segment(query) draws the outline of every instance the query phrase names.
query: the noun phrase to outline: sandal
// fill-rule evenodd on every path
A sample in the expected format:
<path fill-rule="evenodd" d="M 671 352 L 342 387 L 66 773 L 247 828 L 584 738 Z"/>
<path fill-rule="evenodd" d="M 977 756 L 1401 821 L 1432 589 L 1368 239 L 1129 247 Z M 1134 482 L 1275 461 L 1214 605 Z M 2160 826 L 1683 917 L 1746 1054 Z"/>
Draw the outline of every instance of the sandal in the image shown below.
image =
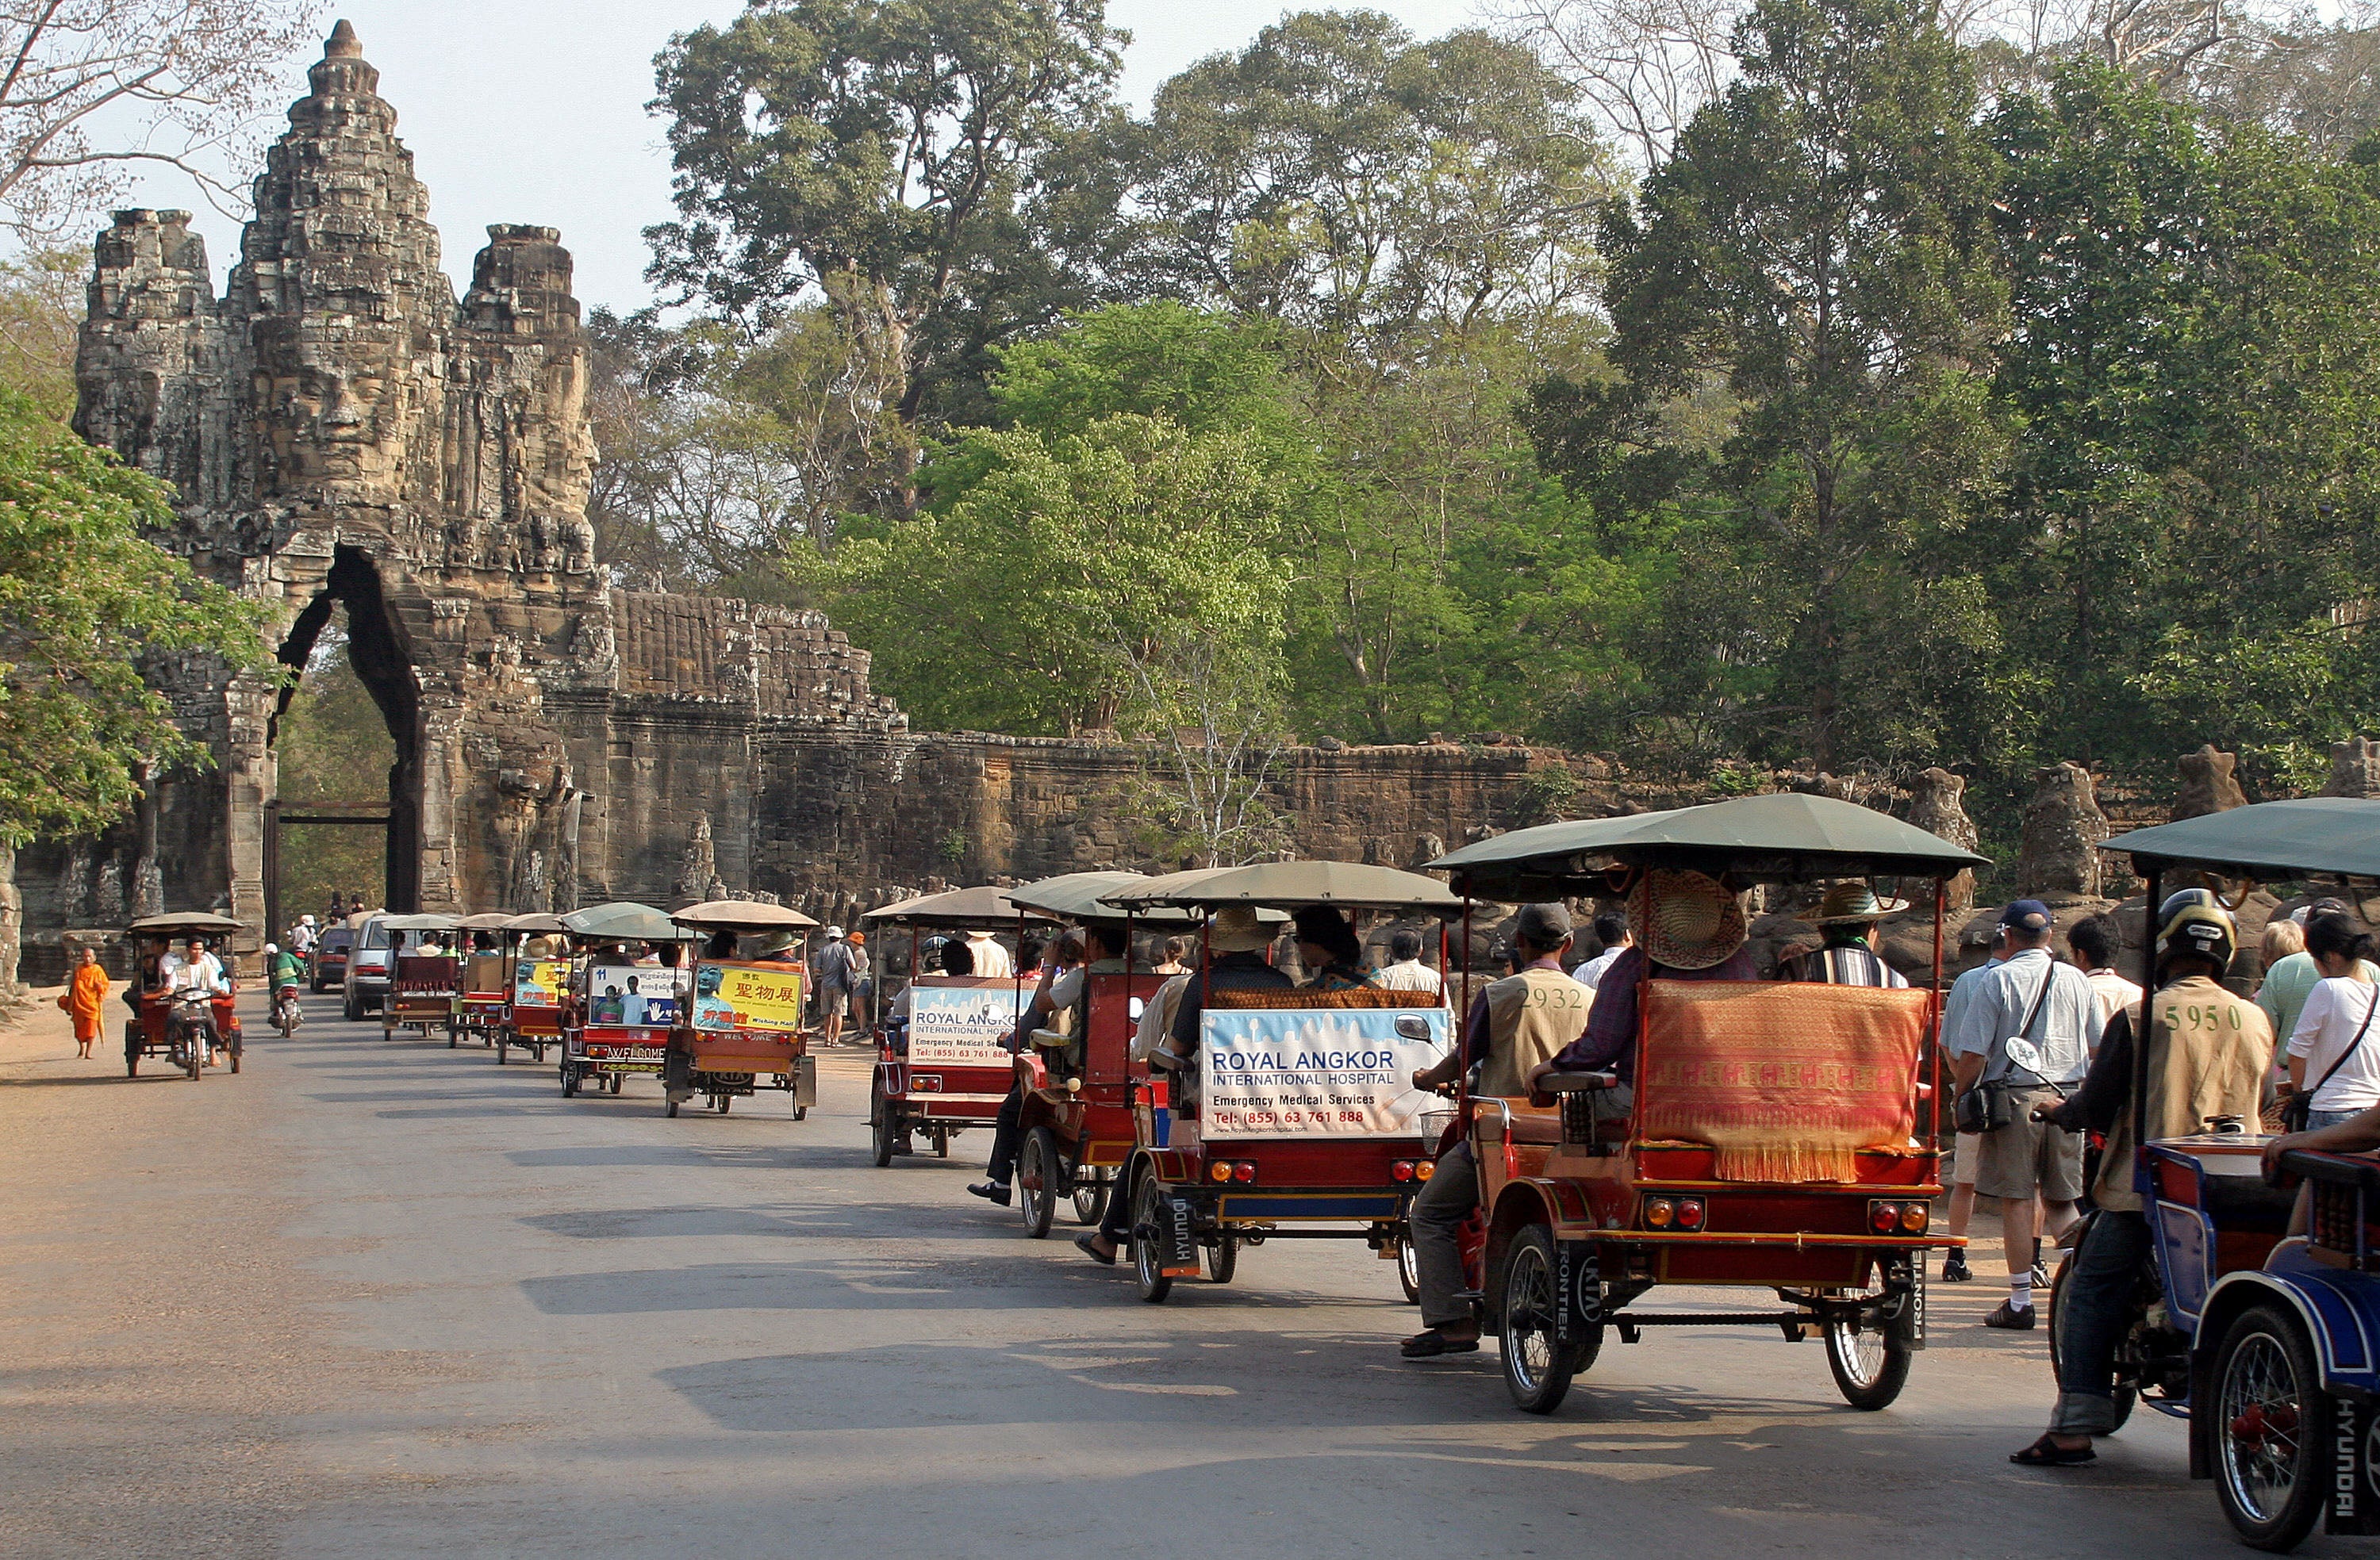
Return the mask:
<path fill-rule="evenodd" d="M 1432 1358 L 1445 1355 L 1475 1352 L 1479 1349 L 1479 1340 L 1475 1336 L 1468 1339 L 1450 1337 L 1438 1327 L 1431 1327 L 1404 1340 L 1401 1346 L 1402 1356 L 1408 1359 Z"/>
<path fill-rule="evenodd" d="M 2053 1434 L 2046 1433 L 2030 1445 L 2010 1456 L 2010 1462 L 2027 1467 L 2070 1467 L 2085 1465 L 2096 1461 L 2095 1452 L 2092 1447 L 2068 1448 L 2058 1446 Z"/>
<path fill-rule="evenodd" d="M 1103 1253 L 1096 1246 L 1096 1235 L 1087 1233 L 1075 1235 L 1074 1243 L 1077 1249 L 1100 1264 L 1111 1266 L 1116 1264 L 1117 1256 L 1113 1252 Z"/>

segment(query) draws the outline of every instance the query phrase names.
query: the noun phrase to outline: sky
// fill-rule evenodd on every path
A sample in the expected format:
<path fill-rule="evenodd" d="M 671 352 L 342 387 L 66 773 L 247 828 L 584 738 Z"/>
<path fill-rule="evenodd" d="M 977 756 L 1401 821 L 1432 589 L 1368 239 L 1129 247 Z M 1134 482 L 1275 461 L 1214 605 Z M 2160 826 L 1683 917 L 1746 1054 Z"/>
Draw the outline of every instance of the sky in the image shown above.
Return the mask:
<path fill-rule="evenodd" d="M 351 20 L 431 194 L 431 218 L 441 230 L 445 271 L 464 278 L 491 223 L 555 225 L 577 258 L 577 291 L 583 303 L 629 310 L 649 301 L 642 228 L 673 216 L 662 126 L 643 109 L 653 91 L 651 58 L 673 33 L 706 21 L 725 22 L 741 9 L 740 0 L 342 0 L 332 13 Z M 1135 108 L 1144 108 L 1157 85 L 1200 57 L 1242 45 L 1283 12 L 1278 0 L 1109 0 L 1111 22 L 1132 32 L 1122 91 Z M 144 179 L 128 204 L 192 209 L 220 281 L 237 248 L 237 222 L 211 211 L 194 186 L 170 175 Z M 1425 38 L 1473 21 L 1474 0 L 1367 0 Z M 304 95 L 304 68 L 319 56 L 319 46 L 288 60 L 289 98 Z"/>

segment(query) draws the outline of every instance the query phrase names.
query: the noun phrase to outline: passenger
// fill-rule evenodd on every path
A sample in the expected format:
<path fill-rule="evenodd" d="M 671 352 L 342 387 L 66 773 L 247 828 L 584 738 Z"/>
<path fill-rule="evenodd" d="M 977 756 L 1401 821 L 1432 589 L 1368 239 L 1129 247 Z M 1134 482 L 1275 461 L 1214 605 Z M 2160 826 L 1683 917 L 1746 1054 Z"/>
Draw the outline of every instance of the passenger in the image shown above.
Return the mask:
<path fill-rule="evenodd" d="M 1187 967 L 1183 961 L 1189 952 L 1189 943 L 1182 937 L 1167 937 L 1162 943 L 1160 959 L 1154 964 L 1152 973 L 1170 976 L 1187 973 Z"/>
<path fill-rule="evenodd" d="M 1069 1010 L 1077 1012 L 1075 1034 L 1083 1034 L 1083 1010 L 1088 974 L 1127 972 L 1128 941 L 1122 927 L 1095 924 L 1081 932 L 1067 932 L 1057 939 L 1048 971 L 1008 1040 L 1007 1047 L 1013 1054 L 1026 1049 L 1035 1030 L 1053 1027 L 1051 1019 Z M 1000 1110 L 985 1182 L 971 1185 L 967 1191 L 1004 1207 L 1011 1202 L 1010 1181 L 1023 1136 L 1021 1115 L 1025 1096 L 1024 1075 L 1019 1073 Z"/>
<path fill-rule="evenodd" d="M 2134 1180 L 2132 1009 L 2123 1009 L 2111 1019 L 2083 1084 L 2070 1099 L 2036 1105 L 2035 1118 L 2073 1132 L 2104 1131 L 2107 1142 L 2092 1194 L 2101 1211 L 2082 1238 L 2059 1296 L 2058 1396 L 2048 1431 L 2010 1459 L 2023 1466 L 2073 1466 L 2096 1460 L 2091 1440 L 2116 1428 L 2112 1394 L 2114 1360 L 2152 1243 Z M 2158 990 L 2152 1001 L 2146 1059 L 2144 1130 L 2151 1140 L 2197 1134 L 2211 1115 L 2256 1119 L 2268 1089 L 2273 1037 L 2262 1011 L 2219 984 L 2233 956 L 2236 934 L 2231 915 L 2190 889 L 2166 900 L 2156 937 Z M 2266 1151 L 2268 1164 L 2279 1145 L 2331 1147 L 2315 1133 L 2277 1141 Z"/>
<path fill-rule="evenodd" d="M 1290 979 L 1266 962 L 1265 952 L 1272 940 L 1265 932 L 1253 907 L 1229 906 L 1215 913 L 1204 939 L 1210 957 L 1208 969 L 1183 975 L 1170 1027 L 1149 1055 L 1150 1063 L 1175 1072 L 1176 1112 L 1186 1116 L 1196 1107 L 1182 1097 L 1194 1084 L 1200 1024 L 1206 990 L 1289 988 Z M 1131 1231 L 1131 1206 L 1120 1184 L 1110 1193 L 1099 1230 L 1075 1241 L 1078 1248 L 1100 1264 L 1111 1265 Z"/>
<path fill-rule="evenodd" d="M 1597 988 L 1605 973 L 1633 941 L 1624 912 L 1606 909 L 1597 913 L 1592 922 L 1592 929 L 1603 950 L 1594 958 L 1584 961 L 1572 972 L 1573 978 L 1592 991 Z"/>
<path fill-rule="evenodd" d="M 1742 898 L 1719 880 L 1695 871 L 1652 870 L 1642 874 L 1632 890 L 1629 920 L 1642 938 L 1627 947 L 1607 970 L 1595 990 L 1585 1033 L 1556 1058 L 1524 1076 L 1533 1093 L 1538 1077 L 1551 1071 L 1614 1071 L 1624 1092 L 1617 1099 L 1633 1098 L 1640 987 L 1645 979 L 1754 981 L 1758 974 L 1745 945 L 1747 931 Z"/>
<path fill-rule="evenodd" d="M 1016 972 L 1016 966 L 1009 951 L 989 930 L 976 930 L 966 933 L 965 941 L 970 952 L 973 971 L 978 975 L 994 978 L 1009 977 Z"/>
<path fill-rule="evenodd" d="M 1378 977 L 1361 967 L 1361 946 L 1345 916 L 1336 909 L 1318 905 L 1301 908 L 1293 917 L 1300 961 L 1306 969 L 1315 972 L 1298 989 L 1316 991 L 1334 991 L 1378 986 Z"/>
<path fill-rule="evenodd" d="M 1907 979 L 1885 963 L 1874 948 L 1876 924 L 1883 918 L 1907 908 L 1905 901 L 1879 901 L 1867 882 L 1855 880 L 1829 885 L 1814 918 L 1823 936 L 1822 946 L 1780 963 L 1779 980 L 1905 989 Z"/>
<path fill-rule="evenodd" d="M 735 960 L 738 943 L 738 935 L 735 930 L 722 929 L 712 933 L 704 945 L 701 957 L 710 961 L 731 961 Z"/>
<path fill-rule="evenodd" d="M 2375 1006 L 2380 1006 L 2380 988 L 2365 974 L 2374 939 L 2342 913 L 2324 913 L 2310 919 L 2305 931 L 2307 949 L 2322 977 L 2301 1007 L 2298 1026 L 2287 1042 L 2289 1077 L 2292 1094 L 2310 1090 L 2308 1126 L 2316 1130 L 2341 1122 L 2380 1104 L 2380 1038 L 2370 1035 Z"/>
<path fill-rule="evenodd" d="M 1415 931 L 1401 929 L 1391 935 L 1390 948 L 1391 961 L 1377 972 L 1375 984 L 1386 989 L 1421 991 L 1436 996 L 1442 992 L 1443 981 L 1440 973 L 1421 961 L 1422 939 Z"/>
<path fill-rule="evenodd" d="M 1530 1092 L 1526 1079 L 1581 1035 L 1587 1019 L 1591 993 L 1565 971 L 1561 960 L 1572 944 L 1572 925 L 1565 906 L 1556 902 L 1524 905 L 1519 913 L 1513 945 L 1526 960 L 1517 973 L 1488 985 L 1475 1000 L 1467 1022 L 1468 1054 L 1460 1048 L 1435 1067 L 1415 1072 L 1412 1081 L 1416 1089 L 1436 1090 L 1452 1082 L 1469 1064 L 1480 1066 L 1477 1094 L 1515 1100 Z M 1435 1171 L 1414 1201 L 1409 1213 L 1424 1331 L 1403 1340 L 1400 1353 L 1409 1359 L 1476 1351 L 1479 1323 L 1467 1301 L 1456 1298 L 1464 1288 L 1458 1233 L 1478 1204 L 1476 1166 L 1467 1138 L 1439 1155 Z"/>
<path fill-rule="evenodd" d="M 2112 1022 L 2115 1012 L 2137 1007 L 2143 995 L 2141 986 L 2120 975 L 2115 965 L 2121 941 L 2113 919 L 2102 915 L 2087 918 L 2070 930 L 2068 937 L 2075 966 L 2087 975 L 2104 1022 Z"/>

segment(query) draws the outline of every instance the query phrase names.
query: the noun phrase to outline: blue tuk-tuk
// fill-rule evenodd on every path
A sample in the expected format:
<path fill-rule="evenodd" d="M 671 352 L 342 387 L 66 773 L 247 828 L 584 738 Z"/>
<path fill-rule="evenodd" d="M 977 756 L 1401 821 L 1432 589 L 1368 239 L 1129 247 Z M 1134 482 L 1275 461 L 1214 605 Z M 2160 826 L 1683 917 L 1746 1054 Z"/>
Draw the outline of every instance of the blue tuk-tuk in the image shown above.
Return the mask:
<path fill-rule="evenodd" d="M 2374 1480 L 2380 1369 L 2380 1158 L 2284 1149 L 2277 1155 L 2280 1185 L 2268 1184 L 2263 1166 L 2271 1138 L 2225 1122 L 2204 1134 L 2144 1143 L 2135 1168 L 2153 1238 L 2155 1273 L 2143 1275 L 2131 1325 L 2119 1346 L 2116 1398 L 2119 1424 L 2136 1401 L 2189 1421 L 2192 1477 L 2215 1479 L 2226 1516 L 2248 1545 L 2275 1552 L 2294 1549 L 2320 1520 L 2329 1534 L 2380 1534 L 2380 1482 Z M 2311 798 L 2257 804 L 2131 832 L 2102 847 L 2129 853 L 2155 907 L 2169 871 L 2187 869 L 2224 881 L 2226 900 L 2262 880 L 2380 877 L 2380 800 Z M 2303 1239 L 2286 1236 L 2299 1180 L 2310 1185 L 2310 1220 Z M 2145 1119 L 2145 1047 L 2134 1047 L 2134 1124 Z M 2054 1290 L 2048 1332 L 2054 1360 L 2061 1331 Z M 2148 988 L 2154 990 L 2154 936 L 2146 953 Z"/>

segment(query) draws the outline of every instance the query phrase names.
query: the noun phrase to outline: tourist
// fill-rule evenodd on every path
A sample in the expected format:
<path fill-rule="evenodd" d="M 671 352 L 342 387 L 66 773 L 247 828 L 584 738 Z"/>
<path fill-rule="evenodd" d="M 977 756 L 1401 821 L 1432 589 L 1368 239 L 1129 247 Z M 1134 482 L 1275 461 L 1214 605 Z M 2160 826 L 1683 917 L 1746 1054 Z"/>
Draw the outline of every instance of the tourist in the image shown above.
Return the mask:
<path fill-rule="evenodd" d="M 1440 973 L 1421 961 L 1422 939 L 1415 931 L 1401 928 L 1392 933 L 1390 941 L 1390 961 L 1377 972 L 1375 984 L 1386 989 L 1421 991 L 1436 996 L 1442 992 L 1443 983 Z"/>
<path fill-rule="evenodd" d="M 1955 1132 L 1952 1164 L 1952 1192 L 1949 1204 L 1948 1233 L 1955 1240 L 1965 1239 L 1975 1205 L 1975 1170 L 1982 1153 L 1981 1134 Z M 1997 935 L 1994 948 L 1984 963 L 1956 977 L 1944 1001 L 1938 1033 L 1948 1034 L 1957 1023 L 1983 978 L 2003 961 L 1997 951 Z M 1946 1255 L 1941 1273 L 1942 1282 L 1971 1282 L 1972 1273 L 1963 1247 L 1954 1247 Z M 2035 1283 L 2046 1286 L 2048 1278 L 2045 1269 L 2034 1269 Z"/>
<path fill-rule="evenodd" d="M 1907 907 L 1904 901 L 1879 901 L 1866 881 L 1852 880 L 1829 885 L 1814 917 L 1823 938 L 1820 946 L 1780 962 L 1779 979 L 1784 980 L 1888 988 L 1906 988 L 1908 980 L 1886 963 L 1874 949 L 1876 922 Z"/>
<path fill-rule="evenodd" d="M 869 1032 L 872 1026 L 874 979 L 864 933 L 854 931 L 846 937 L 846 945 L 850 952 L 852 982 L 850 1010 L 852 1022 L 857 1031 L 850 1044 L 864 1046 L 870 1044 Z"/>
<path fill-rule="evenodd" d="M 1741 894 L 1718 878 L 1690 870 L 1652 869 L 1642 872 L 1631 890 L 1630 927 L 1638 934 L 1605 971 L 1594 992 L 1585 1034 L 1529 1078 L 1533 1090 L 1538 1075 L 1551 1071 L 1613 1071 L 1621 1084 L 1633 1086 L 1638 1033 L 1637 1014 L 1641 987 L 1645 980 L 1753 981 L 1758 973 L 1746 947 L 1747 925 Z"/>
<path fill-rule="evenodd" d="M 2369 1034 L 2380 993 L 2370 973 L 2374 939 L 2343 913 L 2327 912 L 2313 916 L 2305 926 L 2306 951 L 2322 976 L 2301 1005 L 2297 1027 L 2287 1043 L 2289 1081 L 2292 1094 L 2312 1090 L 2307 1125 L 2310 1131 L 2336 1125 L 2380 1104 L 2380 1038 Z"/>
<path fill-rule="evenodd" d="M 1998 921 L 2002 961 L 1977 983 L 1956 1028 L 1944 1035 L 1961 1094 L 1979 1090 L 2000 1105 L 2000 1124 L 1983 1132 L 1974 1183 L 1976 1194 L 1999 1198 L 2010 1295 L 1985 1322 L 1994 1328 L 2028 1329 L 2036 1324 L 2033 1297 L 2039 1232 L 2054 1239 L 2073 1222 L 2082 1191 L 2082 1138 L 2038 1118 L 2034 1107 L 2059 1104 L 2084 1077 L 2104 1027 L 2095 993 L 2082 972 L 2055 959 L 2048 946 L 2055 920 L 2046 904 L 2023 898 L 2005 905 Z M 2037 1232 L 2035 1196 L 2046 1220 Z"/>
<path fill-rule="evenodd" d="M 1296 911 L 1293 921 L 1301 964 L 1315 973 L 1299 989 L 1319 991 L 1337 991 L 1378 986 L 1378 977 L 1361 967 L 1361 945 L 1342 912 L 1327 905 L 1309 905 Z"/>
<path fill-rule="evenodd" d="M 2070 929 L 2068 939 L 2075 967 L 2084 972 L 2099 1007 L 2103 1023 L 2112 1022 L 2115 1012 L 2137 1006 L 2143 995 L 2141 986 L 2120 975 L 2116 966 L 2120 946 L 2119 931 L 2112 918 L 2101 915 L 2087 918 Z"/>
<path fill-rule="evenodd" d="M 1187 973 L 1187 966 L 1183 962 L 1189 951 L 1189 945 L 1186 939 L 1178 936 L 1165 937 L 1160 948 L 1161 957 L 1153 967 L 1152 973 L 1166 975 L 1180 975 Z"/>
<path fill-rule="evenodd" d="M 978 976 L 1006 978 L 1015 975 L 1018 966 L 1006 947 L 999 942 L 991 932 L 978 929 L 966 933 L 965 941 L 970 952 L 974 973 Z"/>
<path fill-rule="evenodd" d="M 849 1003 L 854 976 L 853 951 L 844 940 L 844 929 L 838 925 L 826 927 L 826 941 L 812 958 L 811 966 L 819 1013 L 822 1023 L 822 1043 L 829 1046 L 839 1044 L 844 1015 Z"/>
<path fill-rule="evenodd" d="M 1602 950 L 1580 964 L 1572 973 L 1573 978 L 1591 991 L 1597 987 L 1604 974 L 1633 941 L 1624 912 L 1617 909 L 1597 911 L 1591 923 L 1591 929 Z"/>
<path fill-rule="evenodd" d="M 2323 975 L 2310 952 L 2301 950 L 2286 955 L 2269 965 L 2254 1000 L 2269 1020 L 2275 1035 L 2286 1041 L 2297 1034 L 2301 1008 Z M 2300 908 L 2290 918 L 2301 928 L 2301 937 L 2315 916 L 2325 914 L 2346 914 L 2349 907 L 2337 898 L 2325 898 Z M 2366 979 L 2380 979 L 2380 967 L 2366 960 L 2362 972 Z"/>
<path fill-rule="evenodd" d="M 101 1034 L 103 1009 L 111 984 L 103 968 L 99 964 L 95 949 L 87 944 L 78 950 L 76 962 L 66 989 L 57 999 L 57 1005 L 70 1016 L 79 1060 L 91 1058 L 93 1046 Z"/>

